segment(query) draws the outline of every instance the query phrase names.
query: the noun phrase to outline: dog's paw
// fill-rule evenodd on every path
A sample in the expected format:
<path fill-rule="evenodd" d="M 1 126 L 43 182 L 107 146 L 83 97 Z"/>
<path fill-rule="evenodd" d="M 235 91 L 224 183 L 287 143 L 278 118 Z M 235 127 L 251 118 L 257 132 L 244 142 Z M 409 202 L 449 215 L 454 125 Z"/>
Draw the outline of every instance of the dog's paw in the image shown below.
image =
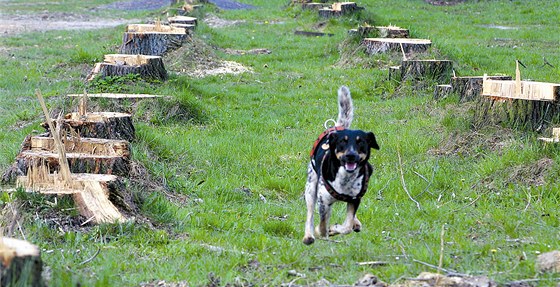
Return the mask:
<path fill-rule="evenodd" d="M 310 245 L 314 243 L 315 239 L 315 238 L 311 236 L 312 237 L 304 237 L 303 239 L 303 243 L 306 245 Z"/>
<path fill-rule="evenodd" d="M 356 232 L 360 232 L 362 227 L 361 223 L 356 218 L 354 221 L 353 227 L 353 231 Z"/>

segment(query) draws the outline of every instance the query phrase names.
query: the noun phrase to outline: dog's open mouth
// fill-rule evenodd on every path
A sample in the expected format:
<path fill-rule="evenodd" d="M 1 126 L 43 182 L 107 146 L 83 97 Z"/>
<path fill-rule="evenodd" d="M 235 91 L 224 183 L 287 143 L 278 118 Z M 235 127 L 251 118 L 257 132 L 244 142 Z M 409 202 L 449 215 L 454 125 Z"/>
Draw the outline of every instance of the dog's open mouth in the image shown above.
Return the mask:
<path fill-rule="evenodd" d="M 351 172 L 353 172 L 357 167 L 357 163 L 353 162 L 352 163 L 350 162 L 346 162 L 344 165 L 346 171 Z"/>

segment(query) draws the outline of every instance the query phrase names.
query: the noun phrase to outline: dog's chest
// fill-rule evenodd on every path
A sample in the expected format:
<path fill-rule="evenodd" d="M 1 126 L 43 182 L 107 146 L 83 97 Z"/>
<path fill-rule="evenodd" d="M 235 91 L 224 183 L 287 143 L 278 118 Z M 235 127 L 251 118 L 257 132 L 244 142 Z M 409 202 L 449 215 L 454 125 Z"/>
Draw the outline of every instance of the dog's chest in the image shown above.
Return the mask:
<path fill-rule="evenodd" d="M 330 184 L 336 192 L 347 195 L 352 196 L 356 196 L 362 191 L 363 183 L 363 174 L 360 174 L 359 169 L 349 174 L 342 166 L 338 171 L 334 181 L 329 181 Z"/>

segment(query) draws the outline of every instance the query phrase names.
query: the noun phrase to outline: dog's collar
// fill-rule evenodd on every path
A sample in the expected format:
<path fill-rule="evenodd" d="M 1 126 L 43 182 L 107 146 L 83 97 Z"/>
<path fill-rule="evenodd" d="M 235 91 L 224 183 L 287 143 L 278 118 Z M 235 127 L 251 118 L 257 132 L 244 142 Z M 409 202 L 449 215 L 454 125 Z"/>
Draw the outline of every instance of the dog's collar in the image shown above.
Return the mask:
<path fill-rule="evenodd" d="M 310 157 L 313 157 L 317 148 L 319 144 L 325 137 L 326 136 L 333 132 L 337 131 L 341 131 L 345 129 L 343 126 L 335 126 L 327 129 L 322 133 L 319 136 L 315 142 L 314 141 L 313 147 L 310 153 Z M 324 143 L 327 144 L 329 143 Z"/>
<path fill-rule="evenodd" d="M 338 193 L 327 180 L 323 177 L 324 171 L 321 172 L 321 178 L 327 191 L 328 191 L 331 196 L 337 200 L 349 203 L 359 204 L 361 199 L 366 192 L 368 187 L 369 178 L 372 172 L 372 169 L 370 165 L 366 163 L 364 166 L 364 171 L 362 183 L 362 187 L 359 193 L 355 196 L 351 196 L 344 194 Z"/>

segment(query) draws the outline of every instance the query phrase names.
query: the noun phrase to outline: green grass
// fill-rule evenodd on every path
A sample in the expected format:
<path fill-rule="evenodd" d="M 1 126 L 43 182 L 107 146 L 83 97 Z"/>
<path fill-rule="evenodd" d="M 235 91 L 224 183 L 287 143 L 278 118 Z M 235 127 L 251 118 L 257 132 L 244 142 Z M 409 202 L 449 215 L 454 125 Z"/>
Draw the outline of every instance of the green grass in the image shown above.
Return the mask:
<path fill-rule="evenodd" d="M 131 185 L 141 211 L 152 223 L 131 223 L 62 230 L 42 215 L 55 211 L 64 214 L 71 202 L 64 200 L 54 207 L 37 197 L 1 193 L 0 207 L 19 201 L 23 214 L 23 232 L 28 240 L 40 246 L 44 263 L 50 271 L 49 286 L 136 286 L 145 281 L 187 282 L 194 287 L 212 283 L 263 286 L 275 286 L 292 281 L 300 286 L 314 283 L 323 278 L 334 284 L 352 284 L 368 272 L 390 283 L 431 270 L 416 260 L 438 265 L 442 227 L 444 231 L 443 267 L 467 274 L 487 275 L 500 283 L 532 278 L 542 279 L 538 286 L 556 286 L 553 275 L 537 273 L 534 263 L 538 254 L 560 248 L 558 163 L 559 148 L 540 144 L 533 133 L 492 126 L 474 132 L 471 128 L 472 113 L 468 104 L 460 104 L 455 96 L 436 103 L 428 85 L 421 89 L 413 84 L 400 87 L 386 80 L 388 66 L 399 58 L 385 55 L 370 58 L 359 51 L 349 65 L 340 64 L 346 53 L 356 50 L 355 43 L 346 39 L 348 30 L 365 21 L 378 25 L 396 25 L 410 29 L 413 37 L 430 38 L 434 44 L 433 54 L 453 60 L 458 75 L 513 74 L 517 58 L 527 65 L 522 77 L 544 82 L 560 82 L 559 28 L 555 16 L 559 5 L 553 1 L 471 1 L 455 6 L 431 6 L 420 0 L 365 1 L 362 15 L 324 21 L 313 13 L 285 5 L 288 1 L 246 0 L 260 9 L 241 11 L 220 11 L 204 8 L 224 19 L 246 21 L 234 26 L 212 29 L 202 22 L 194 36 L 215 49 L 216 57 L 240 63 L 252 69 L 251 73 L 194 78 L 173 74 L 163 84 L 121 78 L 86 84 L 84 78 L 105 53 L 115 53 L 124 27 L 86 31 L 47 31 L 0 38 L 1 91 L 0 104 L 0 167 L 7 168 L 13 161 L 25 136 L 35 132 L 43 117 L 33 91 L 41 89 L 50 108 L 70 112 L 73 108 L 63 96 L 67 93 L 117 91 L 170 95 L 181 104 L 189 106 L 194 120 L 136 121 L 137 140 L 132 143 L 134 159 L 147 168 L 154 182 L 167 187 L 165 193 L 158 189 Z M 323 127 L 323 122 L 337 114 L 336 91 L 341 84 L 351 87 L 356 115 L 353 127 L 375 132 L 381 148 L 370 159 L 376 170 L 359 212 L 364 231 L 305 246 L 301 242 L 305 212 L 303 193 L 309 149 Z M 153 19 L 161 15 L 159 11 L 127 13 L 92 9 L 112 1 L 68 1 L 61 5 L 28 5 L 23 1 L 8 1 L 7 11 L 92 13 L 96 16 Z M 321 21 L 323 31 L 336 34 L 332 37 L 306 37 L 294 35 L 294 30 L 313 30 Z M 228 55 L 221 48 L 246 50 L 265 47 L 273 52 L 265 55 Z M 343 220 L 344 207 L 339 203 L 332 214 L 334 223 Z M 378 267 L 360 266 L 356 263 L 377 260 L 389 263 Z M 541 67 L 543 56 L 557 68 Z M 552 160 L 539 172 L 541 158 Z M 291 277 L 290 270 L 307 275 L 303 278 Z M 506 30 L 493 28 L 489 25 L 518 28 Z M 90 262 L 81 264 L 98 251 L 98 255 Z"/>

